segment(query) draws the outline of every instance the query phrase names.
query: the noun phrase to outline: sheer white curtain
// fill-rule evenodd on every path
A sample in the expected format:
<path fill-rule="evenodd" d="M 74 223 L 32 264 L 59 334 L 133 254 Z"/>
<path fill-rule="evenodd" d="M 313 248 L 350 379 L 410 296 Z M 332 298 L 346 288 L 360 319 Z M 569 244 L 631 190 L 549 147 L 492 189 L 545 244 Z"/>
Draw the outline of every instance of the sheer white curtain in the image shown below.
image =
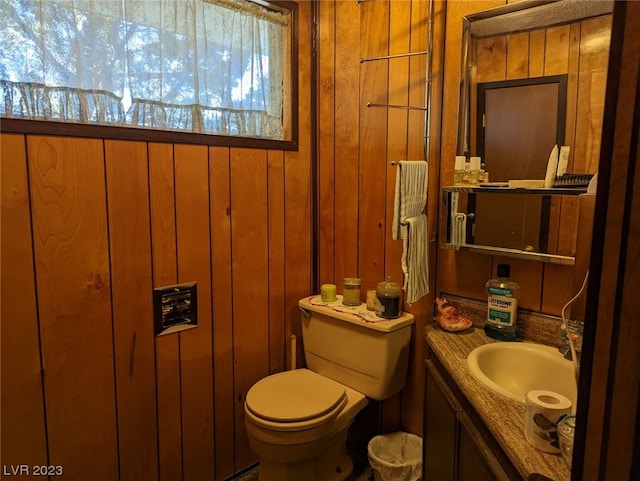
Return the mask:
<path fill-rule="evenodd" d="M 286 44 L 287 20 L 284 15 L 264 9 L 244 0 L 111 0 L 100 2 L 89 0 L 0 0 L 3 14 L 0 20 L 0 43 L 2 50 L 0 78 L 3 101 L 0 105 L 0 116 L 104 124 L 115 124 L 172 130 L 283 139 L 284 134 L 282 104 Z"/>
<path fill-rule="evenodd" d="M 0 76 L 4 105 L 0 104 L 0 109 L 4 107 L 3 115 L 23 118 L 78 121 L 85 123 L 118 123 L 124 114 L 121 102 L 124 86 L 124 47 L 120 30 L 121 6 L 119 2 L 101 2 L 99 13 L 93 9 L 94 2 L 73 0 L 31 1 L 1 0 L 2 12 L 0 19 L 0 42 L 2 54 L 0 65 Z"/>

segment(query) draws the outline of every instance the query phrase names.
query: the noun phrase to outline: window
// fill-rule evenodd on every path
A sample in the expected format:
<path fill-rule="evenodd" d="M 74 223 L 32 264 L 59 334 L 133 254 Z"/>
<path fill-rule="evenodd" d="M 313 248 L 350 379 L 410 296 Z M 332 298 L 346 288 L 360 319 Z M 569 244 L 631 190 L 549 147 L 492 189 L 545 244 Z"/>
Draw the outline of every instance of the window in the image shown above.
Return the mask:
<path fill-rule="evenodd" d="M 291 72 L 291 12 L 283 8 L 271 8 L 245 0 L 110 0 L 98 2 L 91 0 L 0 0 L 3 14 L 0 20 L 1 61 L 0 66 L 0 116 L 8 118 L 55 121 L 99 125 L 112 125 L 169 131 L 287 140 L 291 137 L 290 97 L 294 91 Z"/>

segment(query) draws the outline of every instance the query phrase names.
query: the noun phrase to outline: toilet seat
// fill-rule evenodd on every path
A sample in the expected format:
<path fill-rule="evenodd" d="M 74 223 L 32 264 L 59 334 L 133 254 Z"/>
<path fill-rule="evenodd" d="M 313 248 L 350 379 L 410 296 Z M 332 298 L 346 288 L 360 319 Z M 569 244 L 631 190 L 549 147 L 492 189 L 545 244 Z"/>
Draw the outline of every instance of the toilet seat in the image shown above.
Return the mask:
<path fill-rule="evenodd" d="M 245 402 L 247 416 L 256 424 L 269 429 L 280 431 L 294 431 L 314 428 L 335 419 L 347 403 L 348 398 L 345 386 L 306 369 L 298 369 L 283 372 L 269 376 L 259 381 L 251 388 L 247 394 Z"/>

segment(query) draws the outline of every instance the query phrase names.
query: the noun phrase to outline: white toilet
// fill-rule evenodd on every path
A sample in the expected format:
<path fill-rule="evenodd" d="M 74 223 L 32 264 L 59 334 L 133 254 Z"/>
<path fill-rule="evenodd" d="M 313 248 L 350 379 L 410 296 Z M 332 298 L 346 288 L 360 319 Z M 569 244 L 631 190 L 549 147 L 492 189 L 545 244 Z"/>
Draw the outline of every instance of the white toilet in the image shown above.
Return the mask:
<path fill-rule="evenodd" d="M 395 394 L 403 388 L 406 380 L 413 316 L 405 312 L 397 319 L 383 320 L 375 316 L 363 305 L 361 310 L 345 309 L 339 303 L 323 304 L 319 296 L 312 296 L 299 301 L 302 317 L 302 329 L 306 368 L 287 371 L 269 376 L 259 381 L 248 391 L 245 402 L 245 425 L 251 449 L 260 457 L 259 481 L 342 481 L 352 473 L 353 463 L 345 451 L 347 432 L 355 417 L 368 403 L 367 398 L 382 400 Z"/>

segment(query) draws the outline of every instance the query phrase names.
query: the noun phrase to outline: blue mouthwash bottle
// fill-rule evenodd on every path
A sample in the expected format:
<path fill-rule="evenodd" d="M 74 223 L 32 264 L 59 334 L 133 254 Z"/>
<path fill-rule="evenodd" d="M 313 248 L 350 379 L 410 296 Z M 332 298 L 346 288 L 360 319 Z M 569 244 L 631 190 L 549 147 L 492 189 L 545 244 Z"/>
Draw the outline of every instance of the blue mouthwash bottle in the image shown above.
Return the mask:
<path fill-rule="evenodd" d="M 510 266 L 507 264 L 499 264 L 497 267 L 497 278 L 491 280 L 486 283 L 486 288 L 488 300 L 487 320 L 484 327 L 485 333 L 490 337 L 498 340 L 507 341 L 513 341 L 517 340 L 517 327 L 516 323 L 519 286 L 517 283 L 510 280 Z"/>

